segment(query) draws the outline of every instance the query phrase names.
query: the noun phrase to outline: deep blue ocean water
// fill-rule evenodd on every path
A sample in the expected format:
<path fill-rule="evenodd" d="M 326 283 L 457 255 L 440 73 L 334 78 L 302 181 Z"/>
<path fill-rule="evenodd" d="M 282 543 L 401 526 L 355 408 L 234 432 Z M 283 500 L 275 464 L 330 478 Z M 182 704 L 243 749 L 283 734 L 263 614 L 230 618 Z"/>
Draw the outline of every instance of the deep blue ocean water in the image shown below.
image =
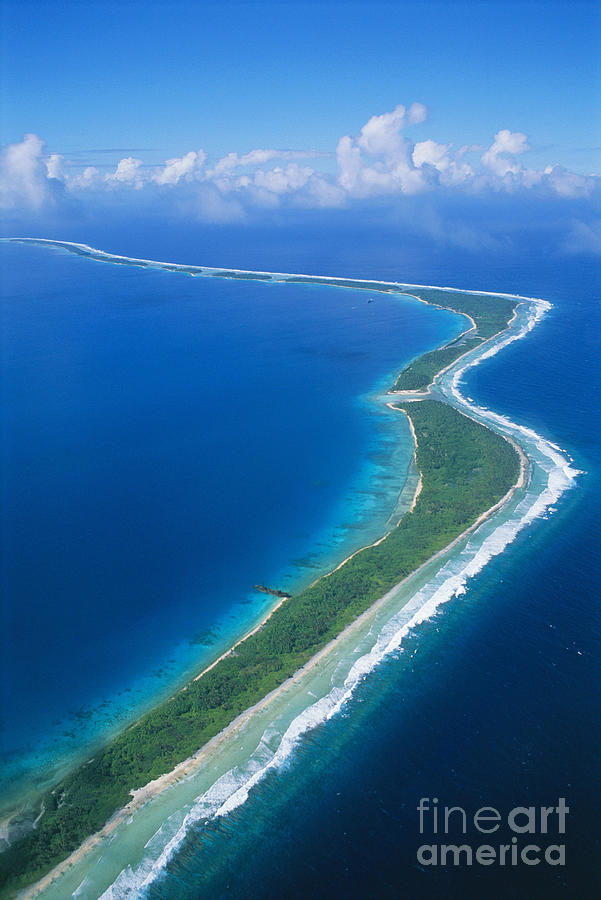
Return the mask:
<path fill-rule="evenodd" d="M 366 394 L 390 383 L 402 362 L 455 335 L 464 327 L 455 315 L 412 301 L 380 296 L 370 304 L 366 294 L 326 288 L 227 281 L 103 264 L 44 248 L 3 244 L 3 424 L 4 777 L 15 791 L 19 776 L 51 777 L 53 765 L 89 749 L 95 739 L 172 689 L 208 655 L 229 646 L 275 601 L 251 587 L 258 583 L 290 589 L 316 577 L 316 567 L 365 543 L 360 526 L 369 524 L 380 493 L 386 519 L 405 476 L 400 470 L 396 484 L 377 470 L 390 451 L 405 423 L 376 406 Z"/>
<path fill-rule="evenodd" d="M 472 581 L 466 594 L 445 605 L 434 619 L 417 628 L 398 654 L 387 659 L 372 673 L 343 712 L 304 737 L 284 768 L 267 776 L 236 811 L 191 833 L 161 880 L 150 888 L 151 898 L 227 898 L 384 897 L 591 898 L 599 895 L 599 841 L 601 620 L 598 583 L 601 492 L 598 361 L 601 329 L 599 264 L 585 258 L 547 259 L 541 245 L 499 257 L 394 246 L 393 242 L 314 234 L 294 243 L 275 233 L 260 240 L 212 234 L 207 240 L 211 259 L 201 244 L 182 241 L 181 254 L 162 252 L 157 235 L 113 235 L 113 244 L 102 243 L 99 235 L 62 235 L 123 253 L 195 263 L 380 278 L 524 293 L 549 299 L 555 306 L 533 333 L 469 373 L 466 392 L 478 401 L 533 427 L 571 453 L 584 475 L 549 519 L 536 522 Z M 562 795 L 568 804 L 565 867 L 419 867 L 415 852 L 422 842 L 416 809 L 421 796 L 466 808 L 554 805 Z"/>
<path fill-rule="evenodd" d="M 601 785 L 601 617 L 599 581 L 601 487 L 599 369 L 601 326 L 601 268 L 597 259 L 547 256 L 543 244 L 496 256 L 395 246 L 390 239 L 355 241 L 353 232 L 333 241 L 315 242 L 315 270 L 335 274 L 345 258 L 353 275 L 517 292 L 549 299 L 555 306 L 531 335 L 470 372 L 466 392 L 484 404 L 534 428 L 570 452 L 585 473 L 549 519 L 537 523 L 471 582 L 466 595 L 443 607 L 435 619 L 419 628 L 397 656 L 379 665 L 342 715 L 317 728 L 302 740 L 285 770 L 272 773 L 252 791 L 248 801 L 228 816 L 196 830 L 168 868 L 168 876 L 150 889 L 151 898 L 281 897 L 542 898 L 599 896 L 599 789 Z M 562 795 L 570 807 L 565 836 L 566 866 L 422 868 L 415 855 L 422 842 L 416 808 L 421 797 L 438 798 L 441 805 L 458 805 L 472 812 L 486 804 L 505 812 L 516 806 L 553 805 Z"/>

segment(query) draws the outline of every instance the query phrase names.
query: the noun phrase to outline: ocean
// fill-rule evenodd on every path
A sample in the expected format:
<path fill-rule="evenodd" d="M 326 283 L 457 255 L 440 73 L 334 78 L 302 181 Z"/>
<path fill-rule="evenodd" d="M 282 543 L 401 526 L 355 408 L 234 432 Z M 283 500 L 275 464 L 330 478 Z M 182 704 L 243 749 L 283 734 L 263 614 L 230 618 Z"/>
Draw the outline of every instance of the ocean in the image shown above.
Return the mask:
<path fill-rule="evenodd" d="M 135 236 L 118 247 L 85 237 L 89 243 L 126 254 L 193 263 L 444 284 L 542 297 L 554 304 L 532 331 L 464 375 L 463 394 L 552 441 L 572 457 L 576 484 L 468 581 L 463 592 L 442 604 L 356 681 L 353 694 L 314 726 L 292 734 L 281 764 L 264 769 L 290 710 L 255 726 L 264 753 L 247 766 L 243 747 L 233 748 L 230 768 L 212 773 L 220 788 L 199 809 L 200 786 L 189 783 L 149 809 L 50 896 L 111 896 L 190 897 L 584 897 L 596 895 L 600 624 L 598 601 L 599 406 L 593 380 L 599 337 L 598 267 L 583 259 L 551 261 L 529 252 L 487 266 L 466 252 L 409 257 L 375 241 L 351 247 L 313 238 L 293 248 L 274 235 L 269 266 L 270 241 L 213 246 L 215 260 L 183 245 L 178 256 L 159 251 L 157 236 Z M 134 557 L 131 564 L 142 588 L 130 608 L 85 573 L 69 546 L 89 511 L 80 494 L 71 499 L 71 534 L 54 534 L 33 546 L 53 562 L 62 547 L 62 565 L 53 566 L 55 598 L 64 587 L 67 560 L 77 626 L 39 587 L 34 593 L 43 627 L 28 630 L 4 664 L 15 688 L 29 693 L 11 719 L 9 761 L 25 779 L 36 770 L 36 752 L 48 767 L 91 745 L 112 723 L 97 713 L 129 685 L 134 696 L 110 711 L 125 718 L 175 683 L 210 647 L 189 643 L 192 635 L 214 641 L 247 626 L 261 611 L 246 600 L 262 547 L 260 580 L 301 581 L 384 520 L 399 486 L 385 460 L 396 442 L 373 398 L 402 363 L 455 332 L 456 317 L 390 298 L 368 305 L 361 294 L 328 288 L 235 284 L 98 264 L 39 248 L 11 246 L 15 279 L 8 297 L 21 331 L 20 362 L 39 372 L 38 393 L 22 378 L 14 410 L 25 449 L 33 424 L 22 419 L 24 397 L 46 424 L 45 443 L 23 462 L 47 486 L 48 470 L 35 470 L 40 460 L 54 467 L 69 434 L 82 429 L 95 456 L 107 413 L 120 416 L 156 455 L 140 467 L 141 446 L 129 466 L 114 434 L 109 458 L 122 479 L 111 497 L 114 510 L 135 493 L 134 478 L 147 487 L 134 521 L 102 523 L 112 544 L 134 554 L 137 529 L 155 531 L 150 570 Z M 244 455 L 253 455 L 248 439 L 266 406 L 274 417 L 262 423 L 253 461 L 272 468 L 301 441 L 293 420 L 317 455 L 301 454 L 307 473 L 295 462 L 291 500 L 283 505 L 279 479 L 270 508 L 262 481 L 249 506 L 258 540 L 245 557 L 248 515 L 227 514 L 222 535 L 209 547 L 211 564 L 222 554 L 225 590 L 201 590 L 157 617 L 172 576 L 205 545 L 183 540 L 199 519 L 189 494 L 200 443 L 194 420 L 208 372 L 217 378 L 201 401 L 210 405 L 216 383 L 234 405 L 227 439 L 216 454 L 228 474 L 241 462 L 239 435 L 245 427 Z M 423 866 L 416 857 L 418 847 L 435 839 L 419 834 L 419 798 L 435 798 L 443 805 L 466 808 L 554 805 L 567 798 L 566 866 Z M 66 656 L 76 669 L 86 724 L 50 749 L 43 742 L 54 726 L 41 712 L 51 699 L 59 716 L 69 715 L 61 676 Z M 254 358 L 268 321 L 271 332 L 259 366 L 240 379 L 242 346 Z M 231 775 L 246 764 L 247 781 L 257 781 L 216 817 L 212 814 L 239 785 Z M 159 438 L 177 431 L 179 495 L 162 453 L 173 453 L 173 443 Z M 170 413 L 157 424 L 139 402 L 144 390 Z M 196 379 L 198 343 L 212 308 L 216 319 Z M 51 374 L 74 390 L 48 409 Z M 135 682 L 171 651 L 152 691 Z M 39 502 L 22 474 L 14 509 Z M 73 474 L 79 443 L 54 486 L 63 503 L 65 476 Z M 93 647 L 118 642 L 104 673 Z M 342 655 L 320 685 L 341 682 Z M 280 388 L 258 410 L 250 401 L 275 384 Z M 23 550 L 22 585 L 39 574 L 25 564 L 32 542 Z M 215 477 L 221 509 L 223 482 L 240 504 L 241 492 Z M 79 380 L 82 342 L 87 349 L 84 385 Z M 294 711 L 307 701 L 299 695 L 286 701 Z M 105 490 L 107 469 L 92 482 Z M 16 323 L 4 331 L 14 345 Z M 78 415 L 68 424 L 76 394 Z M 323 419 L 331 431 L 312 430 Z M 408 450 L 398 460 L 407 472 Z M 113 582 L 122 585 L 123 563 Z M 167 515 L 172 501 L 179 517 Z M 32 752 L 22 752 L 25 735 Z"/>
<path fill-rule="evenodd" d="M 29 782 L 33 790 L 51 782 L 74 759 L 89 755 L 100 740 L 170 693 L 249 630 L 274 604 L 274 598 L 253 589 L 257 583 L 292 592 L 384 533 L 404 482 L 414 449 L 406 422 L 375 403 L 372 394 L 390 387 L 398 367 L 434 344 L 454 337 L 465 327 L 462 319 L 411 300 L 380 296 L 370 304 L 366 294 L 317 286 L 244 283 L 102 264 L 41 247 L 4 244 L 4 404 L 3 517 L 5 544 L 4 758 L 3 775 L 5 804 Z"/>

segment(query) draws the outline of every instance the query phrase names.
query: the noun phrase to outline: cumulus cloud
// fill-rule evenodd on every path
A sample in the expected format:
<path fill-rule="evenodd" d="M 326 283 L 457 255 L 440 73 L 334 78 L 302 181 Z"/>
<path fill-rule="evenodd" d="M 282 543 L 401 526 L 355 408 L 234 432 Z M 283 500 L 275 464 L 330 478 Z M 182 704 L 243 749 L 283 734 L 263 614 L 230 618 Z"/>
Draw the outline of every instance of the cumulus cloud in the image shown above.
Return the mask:
<path fill-rule="evenodd" d="M 46 153 L 42 140 L 33 133 L 4 149 L 0 162 L 0 194 L 3 207 L 37 210 L 69 195 L 91 205 L 102 202 L 102 192 L 115 197 L 132 189 L 148 200 L 151 209 L 153 203 L 170 204 L 174 214 L 202 217 L 207 221 L 239 221 L 256 210 L 284 207 L 334 208 L 366 201 L 401 203 L 415 196 L 423 206 L 426 196 L 453 191 L 475 196 L 493 193 L 534 192 L 538 195 L 569 199 L 591 197 L 601 181 L 600 177 L 579 175 L 554 164 L 540 170 L 525 167 L 520 157 L 530 149 L 526 134 L 505 129 L 498 130 L 490 144 L 455 147 L 428 137 L 415 142 L 411 128 L 427 120 L 427 108 L 415 102 L 408 107 L 400 103 L 392 110 L 371 116 L 355 135 L 343 135 L 332 153 L 303 150 L 254 149 L 242 154 L 232 151 L 209 165 L 205 149 L 190 150 L 159 165 L 147 165 L 140 159 L 129 155 L 120 160 L 113 171 L 106 174 L 93 165 L 81 170 L 58 153 Z M 329 165 L 321 171 L 318 163 L 306 163 L 324 156 L 335 158 L 335 170 Z"/>
<path fill-rule="evenodd" d="M 142 164 L 142 160 L 131 157 L 127 157 L 119 161 L 119 162 L 114 172 L 105 176 L 106 183 L 113 185 L 131 185 L 138 189 L 142 187 L 144 180 L 142 173 L 139 171 Z"/>
<path fill-rule="evenodd" d="M 308 167 L 301 167 L 293 163 L 284 168 L 277 166 L 270 170 L 259 170 L 255 173 L 254 182 L 257 186 L 277 194 L 282 194 L 297 190 L 305 186 L 313 173 L 312 169 Z"/>
<path fill-rule="evenodd" d="M 191 151 L 179 158 L 173 158 L 166 161 L 164 167 L 157 172 L 152 177 L 157 184 L 164 185 L 173 185 L 178 183 L 181 179 L 192 180 L 200 174 L 206 158 L 206 153 L 201 149 L 197 151 Z"/>
<path fill-rule="evenodd" d="M 65 177 L 63 166 L 64 156 L 54 153 L 48 157 L 45 163 L 48 177 L 61 181 L 64 181 Z"/>
<path fill-rule="evenodd" d="M 95 186 L 98 182 L 100 178 L 99 170 L 93 166 L 88 166 L 79 174 L 77 174 L 68 179 L 67 186 L 72 189 L 82 188 L 86 189 Z"/>
<path fill-rule="evenodd" d="M 299 195 L 298 199 L 299 205 L 311 208 L 329 208 L 333 209 L 344 206 L 347 199 L 346 192 L 336 184 L 329 180 L 319 173 L 314 173 L 309 179 L 303 192 Z"/>
<path fill-rule="evenodd" d="M 416 143 L 413 149 L 412 160 L 415 167 L 420 168 L 426 166 L 432 167 L 438 174 L 438 182 L 443 185 L 450 186 L 459 184 L 473 178 L 475 173 L 473 168 L 461 159 L 467 150 L 462 147 L 453 157 L 450 152 L 453 144 L 441 144 L 429 139 L 424 141 Z"/>
<path fill-rule="evenodd" d="M 413 163 L 411 158 L 413 147 L 410 141 L 402 132 L 405 127 L 425 120 L 428 111 L 422 104 L 413 104 L 408 110 L 401 104 L 390 112 L 372 116 L 362 128 L 356 138 L 347 135 L 340 139 L 337 148 L 337 158 L 339 169 L 338 182 L 351 196 L 362 197 L 402 193 L 409 194 L 418 193 L 427 187 L 428 180 L 421 168 Z"/>
<path fill-rule="evenodd" d="M 569 197 L 580 197 L 585 196 L 590 192 L 591 182 L 596 178 L 587 177 L 571 172 L 562 166 L 556 165 L 546 167 L 543 173 L 541 180 L 553 189 L 552 190 L 560 196 Z M 601 181 L 597 176 L 596 180 Z"/>
<path fill-rule="evenodd" d="M 353 139 L 349 136 L 344 136 L 339 140 L 336 152 L 339 174 L 338 180 L 342 188 L 346 191 L 352 192 L 357 184 L 362 166 L 361 152 L 359 148 L 353 144 Z"/>
<path fill-rule="evenodd" d="M 426 120 L 427 116 L 427 107 L 418 102 L 412 103 L 407 112 L 407 120 L 409 124 L 418 124 Z"/>
<path fill-rule="evenodd" d="M 439 144 L 430 139 L 416 143 L 413 149 L 412 156 L 413 163 L 416 167 L 420 167 L 425 164 L 429 164 L 442 171 L 448 169 L 450 165 L 449 152 L 452 144 Z"/>
<path fill-rule="evenodd" d="M 212 183 L 201 183 L 190 195 L 185 195 L 181 202 L 186 215 L 191 215 L 200 221 L 218 224 L 223 224 L 244 221 L 246 214 L 244 208 L 237 197 L 224 196 Z"/>
<path fill-rule="evenodd" d="M 372 116 L 362 128 L 357 141 L 358 146 L 368 154 L 392 156 L 396 155 L 402 147 L 404 141 L 400 133 L 406 123 L 406 108 L 401 103 L 391 112 Z"/>
<path fill-rule="evenodd" d="M 496 134 L 492 145 L 486 150 L 481 159 L 484 166 L 498 176 L 503 177 L 508 174 L 518 174 L 522 168 L 521 162 L 508 158 L 519 155 L 530 149 L 526 135 L 518 132 L 513 133 L 505 128 Z"/>
<path fill-rule="evenodd" d="M 231 152 L 217 161 L 213 167 L 207 172 L 208 178 L 217 178 L 232 173 L 238 169 L 248 169 L 263 165 L 274 160 L 287 160 L 310 159 L 332 155 L 330 154 L 311 150 L 307 151 L 299 151 L 268 149 L 257 148 L 241 155 L 235 152 Z"/>
<path fill-rule="evenodd" d="M 29 209 L 38 209 L 52 199 L 49 181 L 52 177 L 44 158 L 44 142 L 35 134 L 29 133 L 24 136 L 23 141 L 9 145 L 3 151 L 0 166 L 0 203 L 4 209 L 22 206 Z M 56 166 L 53 162 L 53 168 L 56 172 Z"/>

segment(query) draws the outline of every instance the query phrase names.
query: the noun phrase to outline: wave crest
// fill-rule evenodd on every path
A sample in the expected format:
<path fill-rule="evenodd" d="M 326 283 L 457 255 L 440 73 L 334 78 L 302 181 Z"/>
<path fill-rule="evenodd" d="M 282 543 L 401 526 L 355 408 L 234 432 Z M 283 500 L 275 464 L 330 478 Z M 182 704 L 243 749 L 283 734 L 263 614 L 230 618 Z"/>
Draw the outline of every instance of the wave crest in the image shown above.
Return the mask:
<path fill-rule="evenodd" d="M 126 868 L 102 896 L 102 900 L 118 900 L 138 895 L 165 872 L 167 864 L 181 845 L 190 829 L 203 820 L 226 815 L 244 803 L 250 792 L 269 772 L 282 766 L 304 734 L 337 714 L 352 697 L 359 683 L 388 655 L 399 650 L 405 637 L 419 625 L 436 615 L 441 606 L 466 591 L 468 580 L 481 571 L 491 559 L 502 553 L 521 531 L 535 520 L 553 512 L 559 499 L 574 483 L 580 472 L 563 450 L 531 429 L 477 404 L 462 393 L 460 385 L 465 372 L 529 333 L 552 306 L 547 301 L 531 299 L 520 303 L 521 308 L 507 331 L 471 352 L 451 366 L 437 382 L 437 388 L 454 406 L 518 442 L 528 457 L 535 477 L 514 498 L 509 509 L 500 510 L 473 531 L 458 554 L 452 554 L 441 566 L 434 577 L 415 594 L 380 630 L 371 649 L 355 660 L 341 686 L 336 686 L 297 715 L 282 735 L 266 730 L 259 746 L 245 765 L 229 771 L 196 800 L 181 822 L 166 822 L 147 846 L 148 854 L 139 866 Z"/>

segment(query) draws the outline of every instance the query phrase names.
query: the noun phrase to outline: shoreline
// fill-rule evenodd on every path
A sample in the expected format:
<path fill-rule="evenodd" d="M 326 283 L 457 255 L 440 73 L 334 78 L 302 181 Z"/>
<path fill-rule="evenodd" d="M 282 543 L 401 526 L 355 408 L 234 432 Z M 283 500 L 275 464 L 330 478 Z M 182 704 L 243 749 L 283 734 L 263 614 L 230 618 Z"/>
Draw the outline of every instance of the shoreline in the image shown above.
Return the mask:
<path fill-rule="evenodd" d="M 380 609 L 392 595 L 426 568 L 450 552 L 485 521 L 511 501 L 516 491 L 524 485 L 529 464 L 526 455 L 520 446 L 510 437 L 502 435 L 516 450 L 520 461 L 519 477 L 502 498 L 478 516 L 476 520 L 448 544 L 435 553 L 375 601 L 285 681 L 239 715 L 228 725 L 195 752 L 172 769 L 138 789 L 131 790 L 131 800 L 113 814 L 101 829 L 88 837 L 77 849 L 34 884 L 21 890 L 16 896 L 21 900 L 32 900 L 68 871 L 131 816 L 163 792 L 183 779 L 192 775 L 200 768 L 208 755 L 230 739 L 259 711 L 267 707 L 293 685 L 297 684 L 305 674 L 319 665 L 339 644 L 344 638 L 360 629 L 367 619 Z M 216 665 L 219 660 L 229 655 L 239 644 L 258 631 L 271 616 L 289 598 L 282 598 L 261 622 L 220 657 L 193 679 L 194 682 Z M 405 411 L 389 403 L 388 407 L 406 415 L 413 435 L 417 454 L 418 445 L 412 421 Z M 421 473 L 415 490 L 411 509 L 416 505 L 422 485 Z M 322 577 L 326 578 L 347 561 L 365 548 L 360 548 L 337 567 Z M 383 536 L 368 546 L 377 546 L 391 533 L 392 529 Z M 477 421 L 467 414 L 461 412 L 466 418 Z"/>
<path fill-rule="evenodd" d="M 21 890 L 17 896 L 24 899 L 37 896 L 79 861 L 130 816 L 169 787 L 198 770 L 208 754 L 218 748 L 248 722 L 256 712 L 266 707 L 277 697 L 285 693 L 291 684 L 296 684 L 306 672 L 316 667 L 338 644 L 344 637 L 356 630 L 402 586 L 425 568 L 450 551 L 487 519 L 510 502 L 517 490 L 524 485 L 529 465 L 528 457 L 516 441 L 486 424 L 487 429 L 500 435 L 511 444 L 519 456 L 520 466 L 518 479 L 501 499 L 478 516 L 476 520 L 446 546 L 438 551 L 373 603 L 284 682 L 238 716 L 197 751 L 168 772 L 138 789 L 131 791 L 131 800 L 111 817 L 100 830 L 86 838 L 82 844 L 36 883 Z M 391 397 L 386 407 L 405 412 L 394 405 L 395 401 L 418 401 L 429 396 L 439 377 L 474 350 L 478 353 L 495 338 L 509 329 L 516 318 L 518 307 L 526 300 L 538 303 L 542 301 L 515 295 L 430 286 L 434 289 L 486 296 L 509 297 L 520 301 L 506 327 L 467 351 L 437 372 L 425 390 L 411 391 L 388 391 L 384 396 Z M 288 599 L 284 597 L 279 600 L 255 626 L 178 691 L 183 691 L 235 651 L 236 647 L 258 632 L 271 617 Z M 472 325 L 443 347 L 460 340 L 478 327 L 472 317 L 451 307 L 446 307 L 406 292 L 401 283 L 373 281 L 373 285 L 386 285 L 422 303 L 451 311 L 470 319 Z M 327 578 L 363 550 L 381 543 L 401 523 L 402 515 L 390 530 L 372 543 L 357 549 L 334 568 L 317 579 Z M 357 280 L 356 288 L 352 284 L 353 279 L 345 279 L 345 284 L 338 285 L 336 278 L 328 276 L 301 276 L 311 279 L 327 280 L 330 285 L 365 290 L 366 279 Z M 65 242 L 57 242 L 46 239 L 4 239 L 48 244 L 59 249 L 68 249 Z M 422 485 L 422 473 L 418 470 L 419 477 L 409 512 L 415 507 Z M 411 419 L 406 413 L 415 445 L 414 460 L 417 450 L 417 439 Z M 89 257 L 96 261 L 111 261 L 111 255 L 96 250 L 106 258 Z M 472 421 L 479 421 L 464 411 L 463 404 L 457 411 Z M 72 244 L 80 249 L 93 250 L 86 245 Z M 175 266 L 185 271 L 187 267 L 176 264 L 162 264 Z M 134 264 L 154 261 L 132 260 Z M 276 275 L 284 273 L 252 273 L 246 274 L 265 274 Z M 114 257 L 118 260 L 131 259 L 124 257 Z M 234 272 L 244 272 L 248 270 L 227 270 Z M 221 277 L 227 278 L 227 271 Z"/>
<path fill-rule="evenodd" d="M 516 491 L 524 485 L 529 462 L 522 448 L 511 438 L 503 436 L 515 448 L 520 460 L 519 478 L 499 501 L 479 515 L 477 519 L 446 546 L 434 554 L 372 604 L 323 647 L 289 678 L 242 713 L 192 755 L 164 774 L 141 788 L 131 791 L 131 800 L 114 814 L 100 830 L 88 838 L 68 857 L 33 885 L 23 889 L 17 894 L 18 900 L 32 900 L 59 878 L 132 815 L 171 786 L 196 772 L 207 756 L 239 731 L 253 716 L 287 691 L 292 684 L 297 684 L 305 674 L 313 669 L 334 650 L 342 639 L 360 628 L 367 618 L 382 607 L 390 597 L 411 579 L 453 549 L 484 522 L 511 501 Z M 288 598 L 282 598 L 260 624 L 230 648 L 220 659 L 228 655 L 241 643 L 261 628 L 275 611 Z M 421 475 L 415 491 L 412 509 L 415 504 L 421 490 Z M 217 664 L 217 660 L 192 680 L 196 681 Z M 388 533 L 369 546 L 375 546 L 383 541 Z M 400 408 L 386 404 L 398 412 L 405 412 Z M 413 424 L 407 415 L 413 434 L 415 439 Z M 327 577 L 340 567 L 342 563 L 323 578 Z M 357 550 L 349 559 L 361 550 Z"/>
<path fill-rule="evenodd" d="M 197 265 L 191 265 L 124 256 L 101 250 L 82 243 L 43 238 L 21 237 L 0 237 L 0 243 L 28 243 L 48 245 L 57 249 L 65 249 L 70 253 L 70 247 L 85 251 L 85 256 L 95 261 L 118 262 L 122 260 L 129 264 L 163 268 L 168 267 L 167 271 L 185 274 L 208 275 L 217 272 L 223 272 L 222 278 L 227 278 L 227 272 L 245 275 L 270 276 L 273 280 L 281 278 L 305 278 L 320 283 L 327 282 L 333 286 L 346 287 L 352 289 L 361 289 L 360 285 L 368 284 L 376 286 L 381 285 L 396 289 L 403 288 L 413 288 L 454 292 L 476 296 L 498 297 L 533 302 L 541 302 L 541 298 L 509 293 L 485 291 L 447 286 L 428 285 L 402 282 L 393 282 L 371 279 L 299 273 L 290 273 L 229 268 L 219 268 Z M 198 269 L 198 273 L 191 273 L 189 269 Z M 438 305 L 416 298 L 429 305 Z M 460 315 L 468 314 L 453 311 Z M 100 254 L 99 258 L 91 254 Z"/>
<path fill-rule="evenodd" d="M 402 399 L 408 402 L 423 400 L 432 395 L 432 390 L 441 376 L 471 353 L 479 351 L 510 328 L 517 316 L 518 307 L 526 300 L 521 300 L 516 305 L 514 312 L 505 329 L 490 337 L 482 340 L 477 346 L 469 348 L 464 353 L 457 357 L 437 372 L 427 386 L 423 389 L 404 389 L 398 390 L 392 389 L 387 393 L 397 399 Z M 428 305 L 433 305 L 439 308 L 457 312 L 450 307 L 444 307 L 434 304 L 415 295 L 408 295 Z M 461 334 L 457 338 L 438 349 L 444 349 L 464 337 L 472 328 Z M 477 326 L 472 317 L 465 313 L 457 313 L 471 319 L 477 332 Z M 387 404 L 390 408 L 394 408 L 391 404 Z"/>
<path fill-rule="evenodd" d="M 193 682 L 198 680 L 204 675 L 211 670 L 221 661 L 234 652 L 237 647 L 260 630 L 264 625 L 281 606 L 290 598 L 287 596 L 281 598 L 253 628 L 246 633 L 229 648 L 210 664 L 206 667 L 197 675 L 190 680 Z M 186 691 L 189 683 L 183 686 L 179 691 Z"/>

